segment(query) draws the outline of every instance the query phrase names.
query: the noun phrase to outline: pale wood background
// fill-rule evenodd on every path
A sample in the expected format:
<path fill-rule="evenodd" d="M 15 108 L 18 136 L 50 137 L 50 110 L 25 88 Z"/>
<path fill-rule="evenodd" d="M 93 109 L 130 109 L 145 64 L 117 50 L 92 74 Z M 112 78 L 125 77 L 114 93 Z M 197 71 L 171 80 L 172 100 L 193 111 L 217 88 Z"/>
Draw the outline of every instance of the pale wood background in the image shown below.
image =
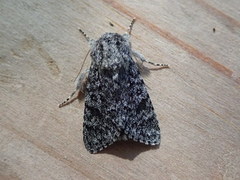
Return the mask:
<path fill-rule="evenodd" d="M 171 0 L 133 0 L 129 1 L 95 0 L 88 1 L 78 0 L 47 0 L 41 2 L 37 0 L 0 0 L 0 130 L 0 179 L 22 179 L 26 180 L 43 179 L 171 179 L 240 179 L 240 0 L 190 0 L 186 1 L 182 0 L 175 1 Z M 162 140 L 160 148 L 152 148 L 136 143 L 119 142 L 115 144 L 98 154 L 93 155 L 88 153 L 84 146 L 82 138 L 82 129 L 84 101 L 76 101 L 60 110 L 57 106 L 60 102 L 67 97 L 74 87 L 73 82 L 88 50 L 88 46 L 85 40 L 78 31 L 79 26 L 90 36 L 95 39 L 105 32 L 113 32 L 124 33 L 132 18 L 136 16 L 137 20 L 134 26 L 132 40 L 133 48 L 139 51 L 153 62 L 168 63 L 171 68 L 152 72 L 145 80 L 158 117 L 160 121 Z"/>

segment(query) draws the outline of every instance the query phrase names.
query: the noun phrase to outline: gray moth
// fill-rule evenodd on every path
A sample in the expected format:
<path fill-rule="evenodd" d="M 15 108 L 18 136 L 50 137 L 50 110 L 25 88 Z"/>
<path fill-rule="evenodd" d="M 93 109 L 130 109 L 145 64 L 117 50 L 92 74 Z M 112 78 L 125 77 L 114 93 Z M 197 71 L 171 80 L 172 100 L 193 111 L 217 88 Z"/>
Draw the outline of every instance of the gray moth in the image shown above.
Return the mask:
<path fill-rule="evenodd" d="M 132 27 L 135 20 L 134 18 L 126 34 L 121 35 L 117 33 L 105 33 L 97 40 L 91 40 L 81 29 L 80 31 L 85 37 L 91 46 L 90 50 L 90 54 L 92 61 L 89 70 L 79 75 L 76 81 L 76 89 L 59 107 L 63 107 L 78 90 L 84 92 L 85 96 L 85 103 L 83 129 L 83 139 L 86 149 L 91 153 L 96 153 L 112 144 L 116 141 L 121 140 L 131 140 L 146 144 L 147 145 L 156 145 L 160 144 L 160 130 L 157 118 L 145 84 L 140 74 L 139 68 L 133 58 L 134 58 L 143 62 L 147 62 L 165 69 L 169 66 L 165 64 L 157 64 L 147 61 L 142 54 L 132 50 L 130 40 Z"/>

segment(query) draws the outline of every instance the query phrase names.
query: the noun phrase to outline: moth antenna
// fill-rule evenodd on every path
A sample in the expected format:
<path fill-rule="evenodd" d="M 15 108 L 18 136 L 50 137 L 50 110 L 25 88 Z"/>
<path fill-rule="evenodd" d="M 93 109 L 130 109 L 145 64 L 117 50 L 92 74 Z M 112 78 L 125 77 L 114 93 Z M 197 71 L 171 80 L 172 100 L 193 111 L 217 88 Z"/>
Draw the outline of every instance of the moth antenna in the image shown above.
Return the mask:
<path fill-rule="evenodd" d="M 131 35 L 131 30 L 132 32 L 133 25 L 136 20 L 136 18 L 134 17 L 131 22 L 130 26 L 128 28 L 128 34 Z"/>
<path fill-rule="evenodd" d="M 89 36 L 81 29 L 78 30 L 81 32 L 88 42 L 92 41 L 91 40 Z"/>

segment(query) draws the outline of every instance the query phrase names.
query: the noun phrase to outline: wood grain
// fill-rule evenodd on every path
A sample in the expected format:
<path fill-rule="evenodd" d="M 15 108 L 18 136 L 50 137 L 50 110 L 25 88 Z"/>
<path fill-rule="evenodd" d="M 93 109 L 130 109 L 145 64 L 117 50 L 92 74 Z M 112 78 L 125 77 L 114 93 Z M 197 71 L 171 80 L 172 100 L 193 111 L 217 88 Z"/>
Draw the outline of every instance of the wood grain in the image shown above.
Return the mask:
<path fill-rule="evenodd" d="M 148 0 L 137 1 L 107 0 L 77 1 L 49 0 L 42 2 L 35 0 L 1 1 L 0 12 L 0 101 L 0 179 L 134 179 L 240 179 L 240 51 L 240 21 L 239 17 L 240 5 L 238 0 L 222 1 L 196 0 L 186 1 L 152 0 L 150 4 Z M 124 33 L 133 17 L 137 18 L 132 33 L 132 46 L 153 62 L 169 64 L 170 68 L 151 72 L 150 76 L 144 77 L 160 123 L 162 138 L 160 147 L 151 147 L 131 142 L 118 142 L 98 154 L 93 155 L 88 153 L 84 146 L 82 138 L 82 128 L 84 104 L 84 100 L 74 102 L 60 109 L 56 106 L 71 93 L 74 87 L 73 81 L 82 65 L 85 56 L 89 48 L 86 41 L 79 32 L 78 28 L 82 29 L 91 37 L 96 39 L 105 32 L 113 32 Z M 88 68 L 91 61 L 89 57 L 83 67 Z"/>

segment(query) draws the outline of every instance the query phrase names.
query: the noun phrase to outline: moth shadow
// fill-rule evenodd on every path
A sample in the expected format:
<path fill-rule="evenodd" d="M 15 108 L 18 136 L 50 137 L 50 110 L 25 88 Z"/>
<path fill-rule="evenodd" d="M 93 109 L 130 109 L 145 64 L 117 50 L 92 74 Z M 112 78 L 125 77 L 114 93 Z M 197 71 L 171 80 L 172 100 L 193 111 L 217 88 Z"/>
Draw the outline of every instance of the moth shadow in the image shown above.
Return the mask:
<path fill-rule="evenodd" d="M 124 159 L 133 160 L 141 153 L 150 150 L 158 149 L 160 147 L 159 145 L 153 146 L 147 145 L 137 142 L 129 140 L 127 141 L 118 141 L 114 143 L 105 149 L 98 153 L 110 154 Z"/>

